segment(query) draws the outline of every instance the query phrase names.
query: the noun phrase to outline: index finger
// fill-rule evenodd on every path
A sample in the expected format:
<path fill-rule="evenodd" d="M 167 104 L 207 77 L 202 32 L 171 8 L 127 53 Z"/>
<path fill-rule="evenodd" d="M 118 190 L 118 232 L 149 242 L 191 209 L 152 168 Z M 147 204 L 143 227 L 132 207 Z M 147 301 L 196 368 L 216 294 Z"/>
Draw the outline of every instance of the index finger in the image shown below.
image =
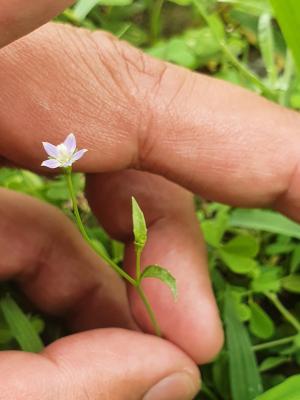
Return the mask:
<path fill-rule="evenodd" d="M 74 0 L 27 0 L 26 3 L 22 0 L 16 0 L 10 1 L 0 0 L 0 47 L 4 46 L 44 24 L 50 20 L 64 9 L 74 3 Z"/>
<path fill-rule="evenodd" d="M 2 50 L 0 60 L 0 80 L 1 84 L 0 117 L 1 140 L 0 151 L 3 157 L 36 170 L 45 156 L 40 143 L 44 140 L 59 144 L 71 130 L 77 134 L 79 145 L 91 150 L 76 166 L 83 172 L 102 172 L 132 168 L 137 168 L 160 174 L 207 198 L 232 204 L 246 206 L 284 205 L 284 211 L 297 219 L 298 187 L 299 174 L 300 118 L 297 113 L 283 108 L 241 88 L 221 81 L 203 76 L 151 58 L 131 47 L 103 33 L 93 33 L 68 27 L 51 24 Z"/>

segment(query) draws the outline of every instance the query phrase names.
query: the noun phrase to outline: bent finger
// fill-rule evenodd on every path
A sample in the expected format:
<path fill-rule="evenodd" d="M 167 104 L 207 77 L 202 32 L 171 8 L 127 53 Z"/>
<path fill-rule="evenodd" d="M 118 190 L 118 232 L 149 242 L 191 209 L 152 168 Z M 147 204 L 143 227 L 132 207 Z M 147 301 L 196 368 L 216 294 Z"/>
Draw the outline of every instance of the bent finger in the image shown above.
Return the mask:
<path fill-rule="evenodd" d="M 176 279 L 179 294 L 177 303 L 173 299 L 169 289 L 156 280 L 145 280 L 143 285 L 153 307 L 164 337 L 168 339 L 184 350 L 198 363 L 204 363 L 212 359 L 222 347 L 223 337 L 222 329 L 209 277 L 205 247 L 195 215 L 193 197 L 191 193 L 159 176 L 143 172 L 130 170 L 115 173 L 92 175 L 88 176 L 87 192 L 89 201 L 97 217 L 110 234 L 126 243 L 126 249 L 125 266 L 131 275 L 135 276 L 135 253 L 132 243 L 131 196 L 135 196 L 144 211 L 148 227 L 148 241 L 143 253 L 142 262 L 143 266 L 158 264 L 168 269 Z M 144 307 L 134 289 L 130 288 L 130 295 L 131 305 L 137 322 L 148 332 L 152 332 L 153 328 Z"/>
<path fill-rule="evenodd" d="M 28 196 L 0 188 L 0 213 L 1 217 L 0 234 L 1 259 L 0 264 L 0 280 L 13 279 L 17 281 L 27 296 L 42 310 L 52 315 L 65 317 L 73 329 L 78 330 L 100 327 L 114 326 L 131 328 L 135 327 L 130 312 L 125 287 L 117 275 L 105 265 L 83 240 L 79 232 L 73 224 L 57 209 Z"/>
<path fill-rule="evenodd" d="M 90 149 L 86 157 L 80 161 L 77 168 L 86 172 L 103 172 L 130 168 L 139 168 L 162 175 L 207 198 L 241 206 L 263 206 L 277 204 L 287 214 L 299 219 L 298 214 L 295 210 L 300 195 L 297 183 L 299 179 L 300 116 L 295 112 L 285 109 L 239 87 L 176 67 L 154 59 L 104 33 L 93 33 L 68 27 L 50 24 L 2 50 L 0 60 L 1 97 L 0 102 L 1 155 L 10 160 L 36 170 L 45 156 L 40 143 L 44 140 L 60 143 L 69 131 L 77 132 L 80 146 Z M 66 92 L 65 87 L 73 88 Z"/>
<path fill-rule="evenodd" d="M 16 352 L 2 352 L 0 356 L 0 371 L 1 399 L 10 400 L 20 399 L 40 400 L 41 398 L 51 400 L 84 400 L 88 398 L 95 399 L 126 400 L 192 400 L 199 389 L 199 376 L 198 369 L 188 357 L 174 346 L 160 339 L 139 333 L 116 329 L 104 329 L 75 335 L 59 340 L 51 345 L 40 355 Z"/>

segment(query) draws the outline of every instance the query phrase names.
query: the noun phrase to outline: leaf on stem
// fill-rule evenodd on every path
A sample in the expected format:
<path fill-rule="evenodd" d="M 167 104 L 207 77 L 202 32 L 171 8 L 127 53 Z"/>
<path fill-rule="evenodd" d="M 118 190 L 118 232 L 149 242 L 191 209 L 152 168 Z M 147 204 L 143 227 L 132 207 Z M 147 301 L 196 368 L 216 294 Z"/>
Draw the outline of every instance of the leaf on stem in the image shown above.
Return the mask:
<path fill-rule="evenodd" d="M 147 228 L 145 218 L 143 213 L 139 205 L 134 197 L 132 197 L 132 210 L 133 230 L 135 242 L 135 247 L 140 250 L 145 246 L 147 239 Z"/>
<path fill-rule="evenodd" d="M 141 276 L 141 281 L 145 278 L 155 278 L 160 280 L 167 285 L 170 289 L 172 293 L 175 300 L 177 300 L 178 294 L 176 280 L 168 270 L 158 265 L 151 265 L 147 267 L 146 267 Z"/>
<path fill-rule="evenodd" d="M 274 324 L 272 320 L 266 312 L 256 303 L 250 300 L 249 305 L 251 310 L 250 329 L 253 334 L 258 337 L 262 339 L 267 339 L 273 336 L 275 332 L 275 328 Z"/>

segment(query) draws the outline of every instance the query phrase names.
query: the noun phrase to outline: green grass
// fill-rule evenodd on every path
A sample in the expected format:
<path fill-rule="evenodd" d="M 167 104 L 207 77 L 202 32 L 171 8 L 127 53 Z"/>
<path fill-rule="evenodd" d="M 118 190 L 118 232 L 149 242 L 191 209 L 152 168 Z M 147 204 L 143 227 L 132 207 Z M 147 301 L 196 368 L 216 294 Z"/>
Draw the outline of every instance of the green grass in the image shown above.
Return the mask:
<path fill-rule="evenodd" d="M 263 210 L 241 210 L 214 203 L 203 203 L 200 199 L 196 200 L 198 221 L 202 226 L 208 247 L 210 270 L 215 291 L 226 331 L 226 345 L 219 357 L 212 363 L 202 368 L 204 384 L 199 399 L 216 400 L 286 400 L 299 399 L 300 387 L 298 374 L 300 367 L 300 261 L 299 226 L 274 212 Z M 294 109 L 300 109 L 300 75 L 296 72 L 299 59 L 297 23 L 299 23 L 300 7 L 295 1 L 284 2 L 285 6 L 296 7 L 291 15 L 280 11 L 280 1 L 274 1 L 275 14 L 268 1 L 258 0 L 203 1 L 199 0 L 138 0 L 133 3 L 129 0 L 82 0 L 72 9 L 68 9 L 59 17 L 59 21 L 93 29 L 106 29 L 156 57 L 238 84 Z M 1 284 L 1 293 L 9 293 L 26 312 L 14 307 L 6 311 L 7 299 L 4 295 L 0 307 L 0 349 L 28 348 L 32 339 L 31 348 L 36 349 L 41 345 L 37 336 L 41 334 L 46 343 L 62 335 L 60 325 L 44 316 L 36 317 L 29 316 L 27 305 L 21 294 L 9 283 Z M 2 169 L 0 173 L 0 186 L 24 192 L 60 207 L 67 215 L 72 216 L 64 181 L 60 178 L 50 181 L 26 171 Z M 122 247 L 109 239 L 103 230 L 95 225 L 86 203 L 82 200 L 80 212 L 90 224 L 90 232 L 100 247 L 118 262 L 122 260 Z M 14 318 L 27 331 L 20 338 L 18 325 L 12 326 L 7 315 L 13 310 L 18 315 Z M 76 193 L 81 196 L 85 179 L 77 174 L 75 181 Z M 273 15 L 277 16 L 290 48 L 286 47 L 285 40 Z"/>

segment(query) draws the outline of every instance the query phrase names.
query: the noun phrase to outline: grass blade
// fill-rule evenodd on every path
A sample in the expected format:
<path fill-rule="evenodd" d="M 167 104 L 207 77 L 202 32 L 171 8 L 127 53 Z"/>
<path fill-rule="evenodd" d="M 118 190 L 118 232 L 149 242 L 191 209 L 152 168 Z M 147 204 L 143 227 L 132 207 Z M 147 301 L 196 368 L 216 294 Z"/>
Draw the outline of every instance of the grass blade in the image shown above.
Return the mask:
<path fill-rule="evenodd" d="M 293 54 L 298 69 L 300 72 L 300 49 L 299 45 L 300 41 L 300 13 L 299 0 L 270 0 L 272 6 L 286 41 L 289 47 Z"/>
<path fill-rule="evenodd" d="M 10 296 L 6 296 L 5 298 L 1 299 L 0 304 L 1 309 L 3 313 L 5 319 L 13 336 L 17 341 L 23 351 L 31 352 L 36 353 L 41 351 L 44 347 L 42 342 L 39 336 L 36 332 L 32 324 L 28 318 L 23 312 L 17 304 Z"/>
<path fill-rule="evenodd" d="M 230 382 L 232 397 L 233 400 L 252 400 L 262 393 L 262 387 L 260 375 L 254 353 L 252 349 L 250 339 L 247 331 L 243 323 L 239 321 L 238 317 L 236 316 L 234 299 L 229 289 L 225 293 L 225 314 L 226 336 L 229 360 Z"/>
<path fill-rule="evenodd" d="M 300 239 L 300 225 L 283 216 L 278 213 L 273 212 L 265 210 L 245 209 L 235 209 L 231 214 L 229 221 L 229 225 L 236 227 L 246 228 L 249 229 L 260 230 L 276 234 L 280 234 L 295 238 Z"/>
<path fill-rule="evenodd" d="M 272 18 L 271 14 L 267 13 L 263 13 L 259 19 L 258 31 L 259 43 L 263 59 L 267 73 L 268 77 L 269 84 L 272 89 L 274 89 L 278 77 L 277 74 L 277 69 L 274 56 L 275 54 L 274 37 L 272 23 Z"/>

